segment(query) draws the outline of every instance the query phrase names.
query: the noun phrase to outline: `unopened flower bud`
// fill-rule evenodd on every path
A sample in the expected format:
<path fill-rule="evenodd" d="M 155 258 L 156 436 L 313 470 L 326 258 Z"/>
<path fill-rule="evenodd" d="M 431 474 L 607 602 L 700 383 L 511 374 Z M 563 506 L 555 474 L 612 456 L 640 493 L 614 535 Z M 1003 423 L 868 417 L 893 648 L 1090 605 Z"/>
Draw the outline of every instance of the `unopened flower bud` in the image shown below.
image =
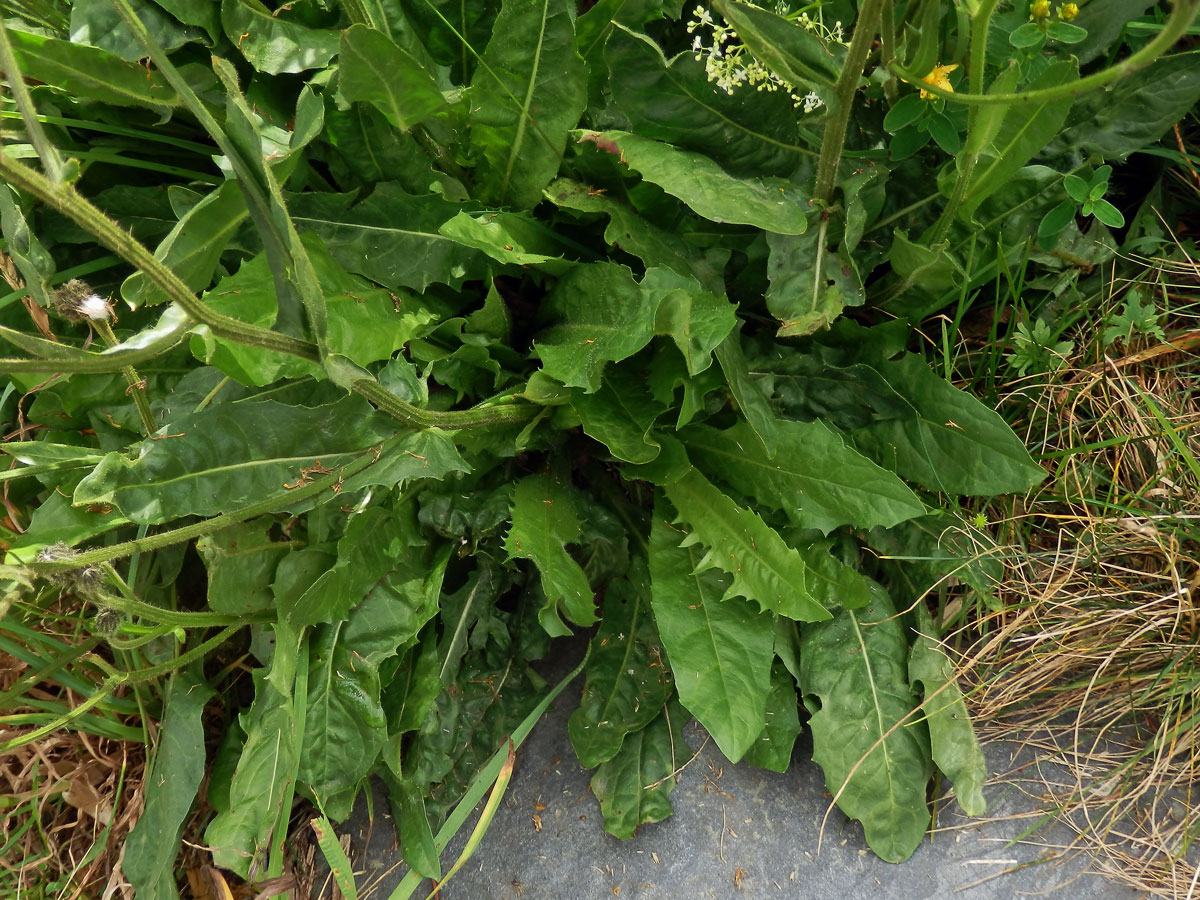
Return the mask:
<path fill-rule="evenodd" d="M 97 611 L 93 621 L 93 626 L 98 634 L 107 636 L 116 632 L 124 620 L 123 614 L 117 610 L 109 607 L 101 607 Z"/>
<path fill-rule="evenodd" d="M 1041 21 L 1047 18 L 1050 14 L 1050 0 L 1035 0 L 1030 6 L 1030 20 L 1035 21 Z"/>
<path fill-rule="evenodd" d="M 1073 3 L 1065 3 L 1060 8 L 1059 13 L 1061 20 L 1069 22 L 1075 19 L 1079 11 L 1077 4 Z"/>
<path fill-rule="evenodd" d="M 75 593 L 94 594 L 100 586 L 103 579 L 103 573 L 100 567 L 95 565 L 87 565 L 46 575 L 47 580 L 58 583 L 69 592 Z M 53 563 L 70 562 L 80 554 L 63 542 L 58 542 L 39 551 L 35 558 L 37 562 L 48 562 Z"/>
<path fill-rule="evenodd" d="M 69 561 L 79 555 L 77 551 L 73 550 L 70 546 L 63 542 L 59 542 L 43 547 L 36 555 L 35 560 L 38 562 L 64 562 Z"/>

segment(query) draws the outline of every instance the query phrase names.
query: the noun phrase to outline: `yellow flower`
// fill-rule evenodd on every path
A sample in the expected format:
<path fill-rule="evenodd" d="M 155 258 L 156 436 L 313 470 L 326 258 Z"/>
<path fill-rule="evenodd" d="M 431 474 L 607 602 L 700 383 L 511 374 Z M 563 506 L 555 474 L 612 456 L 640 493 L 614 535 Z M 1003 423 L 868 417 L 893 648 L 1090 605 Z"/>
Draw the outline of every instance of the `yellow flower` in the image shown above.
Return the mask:
<path fill-rule="evenodd" d="M 953 88 L 948 79 L 949 74 L 958 68 L 957 64 L 946 66 L 939 64 L 927 75 L 923 78 L 922 82 L 948 92 L 953 92 Z M 921 88 L 920 93 L 920 99 L 928 99 L 935 98 L 935 95 Z"/>
<path fill-rule="evenodd" d="M 1065 3 L 1060 8 L 1059 12 L 1060 18 L 1064 21 L 1070 22 L 1078 15 L 1079 9 L 1076 3 Z"/>
<path fill-rule="evenodd" d="M 1040 21 L 1046 19 L 1050 14 L 1050 0 L 1035 0 L 1030 5 L 1030 20 L 1035 21 Z"/>

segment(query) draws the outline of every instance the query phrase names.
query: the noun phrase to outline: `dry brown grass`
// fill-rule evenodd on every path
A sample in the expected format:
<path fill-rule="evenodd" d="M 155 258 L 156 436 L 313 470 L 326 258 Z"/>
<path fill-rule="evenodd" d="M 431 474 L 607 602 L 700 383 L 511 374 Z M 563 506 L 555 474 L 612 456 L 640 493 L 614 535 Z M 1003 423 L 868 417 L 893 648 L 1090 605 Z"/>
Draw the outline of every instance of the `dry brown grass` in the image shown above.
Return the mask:
<path fill-rule="evenodd" d="M 43 900 L 135 900 L 134 890 L 124 877 L 121 866 L 125 838 L 141 814 L 148 768 L 145 745 L 63 728 L 0 756 L 0 897 L 25 897 Z M 315 849 L 309 836 L 310 807 L 300 802 L 294 811 L 285 875 L 250 886 L 212 867 L 209 851 L 200 841 L 210 811 L 202 785 L 201 798 L 184 829 L 182 854 L 176 862 L 186 879 L 184 895 L 196 900 L 261 900 L 282 895 L 294 900 L 311 895 Z M 0 695 L 18 685 L 24 697 L 51 702 L 64 709 L 76 708 L 84 698 L 48 680 L 30 683 L 30 666 L 6 654 L 0 654 Z M 16 737 L 23 729 L 5 729 L 0 718 L 0 743 Z M 11 715 L 36 711 L 17 702 L 0 712 Z M 69 636 L 53 628 L 57 638 L 66 641 Z M 153 736 L 155 722 L 145 723 Z"/>
<path fill-rule="evenodd" d="M 968 626 L 975 639 L 960 659 L 982 735 L 1026 742 L 1049 773 L 1036 793 L 1041 806 L 1075 829 L 1076 839 L 1065 851 L 1090 850 L 1095 868 L 1148 894 L 1178 900 L 1200 900 L 1200 620 L 1200 361 L 1195 354 L 1196 321 L 1189 320 L 1186 303 L 1199 293 L 1200 267 L 1185 259 L 1156 267 L 1144 279 L 1181 310 L 1169 325 L 1166 344 L 1143 344 L 1102 355 L 1093 336 L 1075 335 L 1077 346 L 1093 353 L 1042 384 L 1021 383 L 1006 401 L 1011 420 L 1024 422 L 1028 446 L 1046 460 L 1052 476 L 1029 496 L 988 509 L 1009 573 L 999 592 L 1000 609 L 982 613 Z"/>
<path fill-rule="evenodd" d="M 62 730 L 0 756 L 0 795 L 6 807 L 0 821 L 0 886 L 5 895 L 38 897 L 48 894 L 67 900 L 83 897 L 116 896 L 132 900 L 132 893 L 120 878 L 119 857 L 127 833 L 140 814 L 146 762 L 142 744 Z M 25 663 L 0 654 L 0 691 L 7 690 L 26 674 Z M 68 691 L 32 686 L 29 692 L 53 698 L 72 709 L 84 699 Z M 16 737 L 16 732 L 0 728 L 0 742 Z M 3 712 L 21 712 L 18 707 Z"/>

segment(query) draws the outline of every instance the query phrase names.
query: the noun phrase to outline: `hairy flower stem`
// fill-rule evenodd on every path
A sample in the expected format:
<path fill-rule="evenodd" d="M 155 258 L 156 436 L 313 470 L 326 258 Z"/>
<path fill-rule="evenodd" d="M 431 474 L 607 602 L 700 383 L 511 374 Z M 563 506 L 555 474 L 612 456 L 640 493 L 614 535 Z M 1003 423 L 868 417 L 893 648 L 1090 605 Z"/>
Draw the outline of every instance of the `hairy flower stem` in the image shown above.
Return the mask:
<path fill-rule="evenodd" d="M 320 362 L 317 347 L 312 343 L 244 322 L 217 312 L 204 303 L 167 267 L 119 226 L 69 186 L 53 184 L 43 175 L 0 154 L 0 175 L 74 221 L 133 266 L 143 272 L 193 319 L 208 326 L 215 335 L 244 344 L 293 355 L 314 362 Z M 353 384 L 353 390 L 408 426 L 417 428 L 438 427 L 451 430 L 525 421 L 533 417 L 537 409 L 530 406 L 508 406 L 451 412 L 424 411 L 403 401 L 372 380 L 364 379 Z M 37 361 L 36 366 L 47 366 L 56 371 L 54 361 Z M 73 361 L 66 361 L 59 368 L 71 371 Z"/>
<path fill-rule="evenodd" d="M 176 627 L 168 624 L 161 624 L 150 628 L 138 636 L 130 639 L 122 639 L 111 635 L 106 638 L 107 643 L 114 649 L 124 651 L 133 650 L 173 633 Z"/>
<path fill-rule="evenodd" d="M 55 183 L 62 183 L 65 167 L 61 158 L 42 128 L 29 90 L 19 69 L 6 26 L 0 21 L 0 67 L 7 81 L 9 89 L 24 123 L 26 135 L 32 145 L 51 181 Z"/>
<path fill-rule="evenodd" d="M 813 268 L 814 272 L 813 308 L 820 298 L 828 226 L 837 174 L 842 156 L 855 93 L 879 25 L 883 8 L 890 0 L 865 0 L 860 7 L 847 57 L 835 87 L 835 96 L 825 128 L 817 169 L 812 201 L 819 211 L 820 221 Z"/>
<path fill-rule="evenodd" d="M 109 596 L 104 598 L 104 605 L 120 612 L 138 616 L 164 626 L 190 628 L 267 623 L 273 620 L 273 615 L 229 615 L 216 613 L 179 611 L 166 609 L 135 599 Z"/>
<path fill-rule="evenodd" d="M 27 192 L 70 219 L 135 268 L 141 271 L 160 288 L 193 319 L 208 326 L 216 336 L 318 362 L 317 348 L 309 342 L 243 322 L 214 310 L 204 303 L 164 264 L 143 245 L 71 187 L 54 184 L 50 179 L 4 155 L 0 155 L 0 175 L 11 184 Z"/>
<path fill-rule="evenodd" d="M 101 562 L 100 567 L 112 585 L 117 586 L 120 596 L 107 595 L 97 602 L 118 611 L 152 620 L 161 625 L 173 627 L 211 627 L 271 621 L 274 617 L 267 615 L 234 615 L 206 612 L 188 612 L 168 609 L 144 602 L 136 597 L 120 575 L 109 562 Z"/>
<path fill-rule="evenodd" d="M 109 373 L 125 366 L 134 366 L 151 360 L 177 345 L 194 323 L 185 316 L 169 331 L 165 331 L 151 343 L 137 349 L 121 350 L 100 354 L 78 351 L 79 356 L 61 357 L 49 354 L 42 358 L 26 359 L 0 358 L 0 371 L 13 373 L 24 372 L 87 374 Z M 16 341 L 16 333 L 0 327 L 0 336 L 35 354 L 43 348 L 29 340 Z"/>
<path fill-rule="evenodd" d="M 410 432 L 400 432 L 386 440 L 381 446 L 363 451 L 362 456 L 327 477 L 293 489 L 275 493 L 261 500 L 238 509 L 186 526 L 81 553 L 67 560 L 48 562 L 30 562 L 25 567 L 36 575 L 48 575 L 122 558 L 137 552 L 149 551 L 217 532 L 222 529 L 258 516 L 275 512 L 285 506 L 332 491 L 344 480 L 366 469 L 377 461 L 396 443 Z"/>
<path fill-rule="evenodd" d="M 892 0 L 886 0 L 882 10 L 880 29 L 880 59 L 886 66 L 895 54 L 896 46 L 895 14 Z M 892 76 L 884 84 L 885 96 L 890 106 L 898 101 L 899 92 L 896 77 Z"/>
<path fill-rule="evenodd" d="M 936 244 L 944 239 L 956 216 L 983 148 L 969 138 L 966 151 L 956 159 L 957 173 L 951 196 L 929 233 L 929 244 Z M 987 51 L 987 38 L 992 16 L 998 0 L 983 0 L 975 16 L 971 29 L 970 42 L 969 86 L 971 94 L 982 94 Z M 970 109 L 968 115 L 968 136 L 974 134 L 979 125 L 981 107 L 975 106 Z"/>
<path fill-rule="evenodd" d="M 251 622 L 250 617 L 243 617 L 242 621 L 225 627 L 212 637 L 168 662 L 131 672 L 118 674 L 126 684 L 137 684 L 146 682 L 181 669 L 196 660 L 203 659 L 214 649 L 232 636 L 237 631 Z"/>
<path fill-rule="evenodd" d="M 132 365 L 122 366 L 122 371 L 129 386 L 127 392 L 132 398 L 137 409 L 143 428 L 144 433 L 147 437 L 153 434 L 157 429 L 145 389 L 146 382 L 139 375 Z M 105 318 L 92 323 L 106 345 L 111 348 L 118 345 L 118 341 L 109 322 Z"/>
<path fill-rule="evenodd" d="M 877 33 L 882 10 L 887 0 L 864 0 L 860 8 L 853 35 L 844 65 L 835 87 L 835 99 L 826 122 L 812 199 L 817 206 L 827 209 L 831 203 L 853 104 L 853 99 L 873 42 Z"/>
<path fill-rule="evenodd" d="M 457 411 L 438 411 L 422 409 L 404 401 L 375 381 L 366 378 L 352 384 L 353 390 L 381 411 L 398 419 L 415 428 L 437 427 L 448 431 L 526 422 L 534 417 L 542 409 L 531 404 L 513 405 L 478 406 L 473 409 Z"/>
<path fill-rule="evenodd" d="M 1124 77 L 1152 63 L 1163 53 L 1171 48 L 1187 31 L 1200 9 L 1200 0 L 1177 0 L 1160 33 L 1141 49 L 1110 67 L 1075 81 L 1047 88 L 1013 93 L 984 94 L 980 92 L 960 93 L 949 91 L 932 84 L 922 83 L 921 87 L 928 93 L 954 102 L 972 105 L 1008 105 L 1016 103 L 1041 103 L 1076 97 Z M 901 79 L 915 83 L 921 81 L 926 73 L 914 72 L 894 61 L 888 68 Z"/>

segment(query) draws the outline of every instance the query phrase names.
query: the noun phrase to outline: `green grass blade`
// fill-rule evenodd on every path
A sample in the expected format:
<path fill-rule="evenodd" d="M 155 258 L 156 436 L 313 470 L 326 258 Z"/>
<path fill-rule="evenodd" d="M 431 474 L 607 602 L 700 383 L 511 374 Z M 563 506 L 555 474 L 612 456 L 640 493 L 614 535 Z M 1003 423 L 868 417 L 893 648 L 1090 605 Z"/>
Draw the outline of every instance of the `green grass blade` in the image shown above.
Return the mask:
<path fill-rule="evenodd" d="M 514 730 L 507 744 L 496 752 L 486 766 L 482 767 L 472 780 L 466 792 L 435 837 L 435 844 L 439 850 L 444 848 L 461 828 L 490 785 L 494 785 L 507 761 L 510 752 L 521 745 L 553 701 L 582 671 L 587 661 L 586 654 L 579 664 L 553 688 L 546 695 Z M 408 900 L 419 886 L 422 878 L 410 870 L 389 896 L 388 900 Z"/>
<path fill-rule="evenodd" d="M 345 900 L 357 900 L 357 891 L 350 862 L 337 837 L 332 825 L 324 814 L 311 820 L 310 824 L 316 837 L 319 847 L 331 871 L 334 881 Z"/>

